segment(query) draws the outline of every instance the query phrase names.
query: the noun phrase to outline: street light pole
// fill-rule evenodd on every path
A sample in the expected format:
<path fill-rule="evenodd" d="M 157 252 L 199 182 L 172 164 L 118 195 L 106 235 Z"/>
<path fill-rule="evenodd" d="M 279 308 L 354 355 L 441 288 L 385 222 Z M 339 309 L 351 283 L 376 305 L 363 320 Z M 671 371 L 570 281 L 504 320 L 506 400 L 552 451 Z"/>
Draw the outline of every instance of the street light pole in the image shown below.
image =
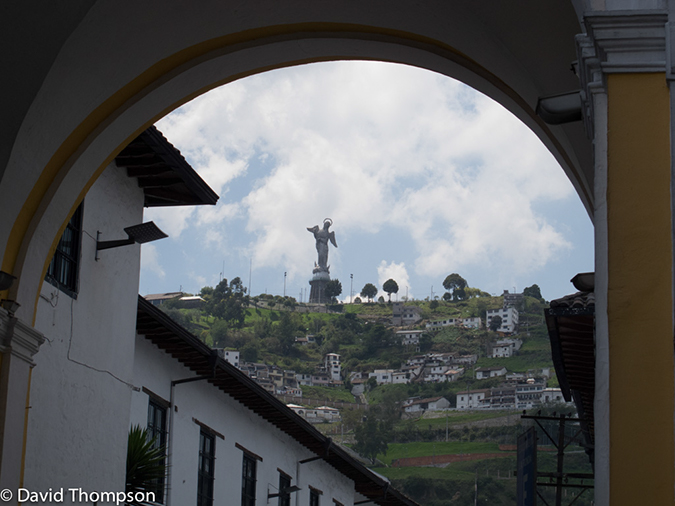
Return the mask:
<path fill-rule="evenodd" d="M 350 304 L 352 303 L 353 289 L 353 274 L 350 274 Z"/>
<path fill-rule="evenodd" d="M 284 288 L 283 292 L 284 298 L 286 295 L 286 280 L 287 272 L 284 272 Z"/>

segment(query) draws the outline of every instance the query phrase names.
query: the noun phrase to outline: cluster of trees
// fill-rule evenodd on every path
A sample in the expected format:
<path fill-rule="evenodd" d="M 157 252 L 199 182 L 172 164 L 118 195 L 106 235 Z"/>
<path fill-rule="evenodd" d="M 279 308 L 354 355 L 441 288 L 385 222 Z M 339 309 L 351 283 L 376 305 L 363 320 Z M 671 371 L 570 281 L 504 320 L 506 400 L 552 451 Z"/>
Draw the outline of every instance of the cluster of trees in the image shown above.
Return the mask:
<path fill-rule="evenodd" d="M 366 283 L 360 293 L 361 297 L 371 302 L 378 293 L 378 289 L 374 284 L 370 283 Z M 389 302 L 391 302 L 391 293 L 395 294 L 398 293 L 399 287 L 395 280 L 391 278 L 384 282 L 382 288 L 388 295 Z"/>

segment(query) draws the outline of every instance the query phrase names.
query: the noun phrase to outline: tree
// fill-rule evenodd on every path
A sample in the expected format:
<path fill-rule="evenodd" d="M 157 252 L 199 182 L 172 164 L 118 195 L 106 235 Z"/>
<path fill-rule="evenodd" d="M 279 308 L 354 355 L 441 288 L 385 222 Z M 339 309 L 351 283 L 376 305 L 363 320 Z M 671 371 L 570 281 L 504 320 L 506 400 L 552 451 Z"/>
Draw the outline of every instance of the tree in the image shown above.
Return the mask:
<path fill-rule="evenodd" d="M 324 292 L 325 296 L 331 300 L 331 302 L 338 296 L 342 293 L 342 288 L 341 283 L 338 279 L 334 279 L 328 281 L 325 286 Z"/>
<path fill-rule="evenodd" d="M 248 305 L 248 297 L 244 286 L 239 277 L 235 277 L 232 281 L 228 283 L 227 279 L 223 279 L 214 289 L 210 300 L 206 305 L 206 310 L 209 314 L 227 322 L 234 328 L 242 328 L 245 317 L 245 306 Z"/>
<path fill-rule="evenodd" d="M 377 419 L 376 417 L 369 414 L 365 422 L 357 426 L 354 431 L 356 442 L 354 446 L 354 450 L 364 457 L 369 459 L 373 465 L 378 454 L 382 454 L 386 455 L 388 448 L 388 442 L 391 438 L 391 426 L 386 421 Z"/>
<path fill-rule="evenodd" d="M 383 290 L 388 293 L 389 301 L 390 303 L 391 301 L 391 294 L 393 293 L 397 293 L 399 289 L 398 285 L 395 280 L 391 279 L 388 279 L 383 285 Z"/>
<path fill-rule="evenodd" d="M 443 286 L 447 291 L 452 293 L 453 300 L 457 301 L 460 300 L 464 300 L 466 297 L 465 289 L 467 286 L 467 281 L 458 274 L 453 272 L 452 274 L 448 275 L 443 282 Z"/>
<path fill-rule="evenodd" d="M 298 326 L 298 321 L 294 321 L 294 320 L 289 312 L 282 312 L 279 322 L 274 328 L 273 335 L 278 339 L 280 350 L 283 355 L 288 355 L 294 344 L 296 335 L 299 333 Z"/>
<path fill-rule="evenodd" d="M 376 296 L 378 291 L 376 287 L 376 286 L 371 283 L 366 283 L 360 293 L 361 297 L 365 298 L 372 302 L 372 299 Z"/>
<path fill-rule="evenodd" d="M 491 329 L 494 333 L 495 332 L 501 327 L 502 323 L 502 318 L 497 315 L 493 317 L 492 318 L 489 325 L 490 331 Z"/>
<path fill-rule="evenodd" d="M 524 296 L 529 296 L 539 300 L 542 301 L 544 300 L 541 294 L 540 288 L 537 284 L 533 284 L 532 286 L 524 288 L 523 293 Z"/>
<path fill-rule="evenodd" d="M 435 310 L 439 306 L 439 302 L 436 300 L 432 300 L 429 305 L 429 307 L 431 310 Z"/>

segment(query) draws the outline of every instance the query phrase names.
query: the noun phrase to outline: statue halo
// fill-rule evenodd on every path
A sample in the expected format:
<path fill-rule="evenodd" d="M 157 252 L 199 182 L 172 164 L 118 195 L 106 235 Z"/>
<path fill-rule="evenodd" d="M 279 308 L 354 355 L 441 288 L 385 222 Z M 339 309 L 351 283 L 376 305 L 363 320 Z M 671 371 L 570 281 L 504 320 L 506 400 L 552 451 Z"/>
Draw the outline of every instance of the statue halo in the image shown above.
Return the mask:
<path fill-rule="evenodd" d="M 328 218 L 327 218 L 323 220 L 324 225 L 327 221 L 329 224 L 329 226 L 332 226 L 333 223 L 332 219 Z"/>

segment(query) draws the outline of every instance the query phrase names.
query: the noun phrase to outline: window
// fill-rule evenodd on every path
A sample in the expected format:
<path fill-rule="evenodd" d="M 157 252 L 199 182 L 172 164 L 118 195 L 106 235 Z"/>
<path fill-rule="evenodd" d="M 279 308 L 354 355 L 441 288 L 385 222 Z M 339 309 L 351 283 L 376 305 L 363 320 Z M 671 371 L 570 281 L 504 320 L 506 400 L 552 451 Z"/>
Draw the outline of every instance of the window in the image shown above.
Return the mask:
<path fill-rule="evenodd" d="M 291 478 L 287 475 L 280 472 L 279 479 L 279 494 L 278 506 L 290 506 L 291 504 L 290 492 L 283 493 L 283 491 L 291 486 Z"/>
<path fill-rule="evenodd" d="M 244 452 L 243 458 L 242 481 L 242 498 L 241 502 L 242 506 L 255 506 L 256 492 L 256 459 Z"/>
<path fill-rule="evenodd" d="M 310 489 L 310 499 L 309 506 L 319 506 L 320 504 L 320 493 L 319 491 L 314 489 Z"/>
<path fill-rule="evenodd" d="M 167 431 L 166 430 L 166 420 L 167 408 L 155 400 L 151 398 L 148 407 L 148 415 L 147 430 L 148 436 L 153 442 L 153 448 L 166 448 Z M 153 480 L 154 486 L 150 491 L 155 493 L 155 501 L 160 504 L 164 504 L 164 491 L 165 481 L 163 477 Z"/>
<path fill-rule="evenodd" d="M 202 430 L 200 432 L 199 466 L 198 473 L 197 506 L 213 506 L 214 477 L 215 451 L 215 436 Z"/>
<path fill-rule="evenodd" d="M 46 280 L 71 297 L 75 298 L 78 288 L 78 270 L 80 251 L 82 220 L 82 210 L 83 206 L 81 203 L 68 223 L 55 252 L 46 274 Z"/>

